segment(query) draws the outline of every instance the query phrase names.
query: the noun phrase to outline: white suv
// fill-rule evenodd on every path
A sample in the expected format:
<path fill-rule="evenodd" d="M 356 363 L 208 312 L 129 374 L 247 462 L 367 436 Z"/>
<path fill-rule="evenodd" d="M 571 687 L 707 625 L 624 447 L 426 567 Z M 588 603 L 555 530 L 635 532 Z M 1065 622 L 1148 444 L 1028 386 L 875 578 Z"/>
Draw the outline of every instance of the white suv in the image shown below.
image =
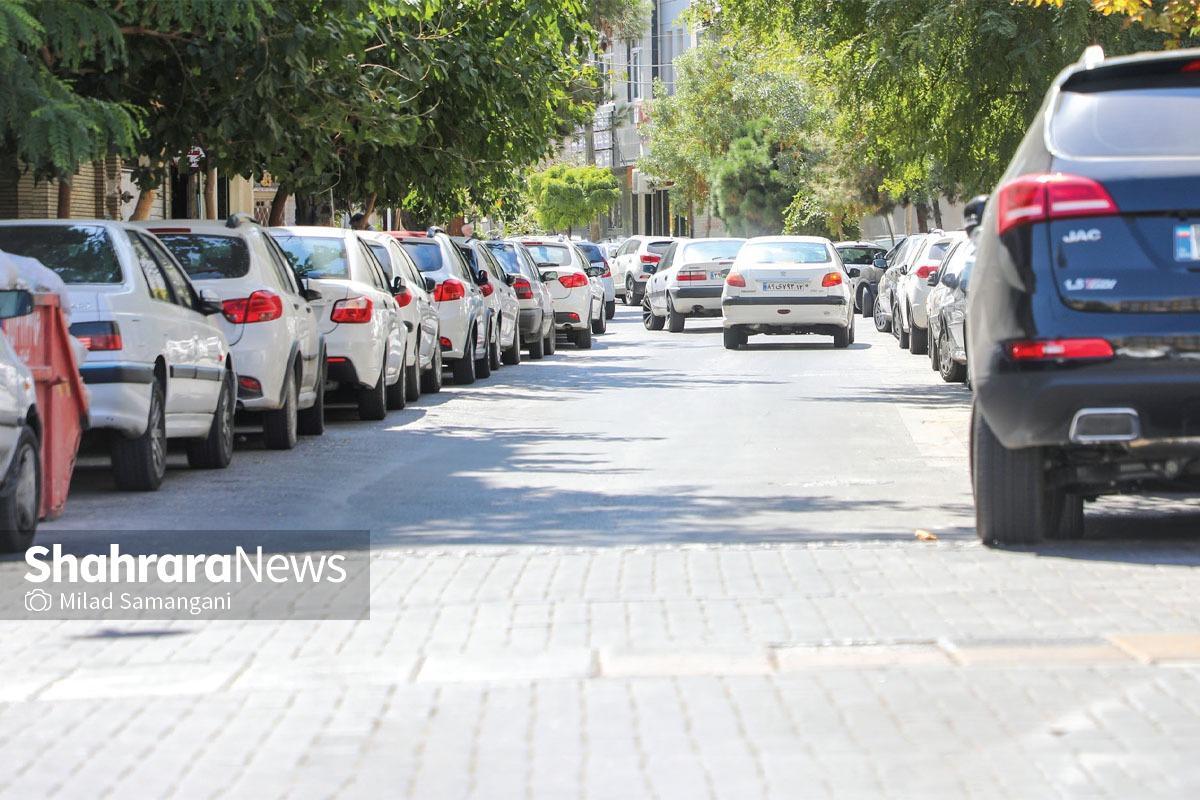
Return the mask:
<path fill-rule="evenodd" d="M 199 289 L 211 289 L 221 299 L 224 311 L 219 320 L 238 364 L 238 409 L 261 413 L 264 442 L 270 449 L 292 449 L 299 434 L 320 435 L 324 430 L 324 361 L 323 342 L 310 300 L 319 296 L 301 286 L 284 254 L 265 230 L 249 220 L 232 215 L 226 223 L 183 219 L 144 223 L 174 254 Z"/>
<path fill-rule="evenodd" d="M 3 477 L 0 487 L 0 553 L 23 551 L 32 544 L 38 522 L 40 509 L 40 459 L 42 420 L 37 408 L 32 372 L 16 353 L 5 335 L 0 332 L 0 473 Z M 0 319 L 9 319 L 32 313 L 33 299 L 28 291 L 8 289 L 0 291 Z"/>
<path fill-rule="evenodd" d="M 644 298 L 646 283 L 654 272 L 673 240 L 669 237 L 639 235 L 627 239 L 618 249 L 612 260 L 611 270 L 616 293 L 620 294 L 627 305 L 641 305 Z"/>
<path fill-rule="evenodd" d="M 402 408 L 405 403 L 405 378 L 404 363 L 407 335 L 385 273 L 375 256 L 353 230 L 328 227 L 302 227 L 272 228 L 270 233 L 283 250 L 294 269 L 321 297 L 314 308 L 326 346 L 326 378 L 355 394 L 360 419 L 379 420 L 385 418 L 388 410 Z"/>
<path fill-rule="evenodd" d="M 151 234 L 127 223 L 97 220 L 0 221 L 0 249 L 40 260 L 66 282 L 70 301 L 71 332 L 89 351 L 80 373 L 89 391 L 89 439 L 102 432 L 109 434 L 114 478 L 118 487 L 127 490 L 156 490 L 164 479 L 168 438 L 186 439 L 189 465 L 199 468 L 224 468 L 232 461 L 236 383 L 233 360 L 224 333 L 210 318 L 223 312 L 222 304 L 210 292 L 202 299 L 172 254 Z"/>
<path fill-rule="evenodd" d="M 567 334 L 579 349 L 591 349 L 593 330 L 605 322 L 603 314 L 603 290 L 599 283 L 587 274 L 589 264 L 581 252 L 568 241 L 529 238 L 520 240 L 535 262 L 543 280 L 549 287 L 554 309 L 555 327 L 557 332 Z"/>

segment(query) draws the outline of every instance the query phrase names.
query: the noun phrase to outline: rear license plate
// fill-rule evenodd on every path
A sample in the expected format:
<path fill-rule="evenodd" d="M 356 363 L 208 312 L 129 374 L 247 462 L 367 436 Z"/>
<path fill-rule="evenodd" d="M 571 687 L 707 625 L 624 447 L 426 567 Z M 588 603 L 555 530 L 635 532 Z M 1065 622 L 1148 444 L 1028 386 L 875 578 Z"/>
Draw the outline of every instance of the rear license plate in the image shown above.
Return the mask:
<path fill-rule="evenodd" d="M 805 289 L 807 282 L 791 281 L 763 281 L 763 290 L 767 292 L 799 292 Z"/>
<path fill-rule="evenodd" d="M 1173 247 L 1176 261 L 1200 261 L 1200 224 L 1182 224 L 1175 226 Z"/>

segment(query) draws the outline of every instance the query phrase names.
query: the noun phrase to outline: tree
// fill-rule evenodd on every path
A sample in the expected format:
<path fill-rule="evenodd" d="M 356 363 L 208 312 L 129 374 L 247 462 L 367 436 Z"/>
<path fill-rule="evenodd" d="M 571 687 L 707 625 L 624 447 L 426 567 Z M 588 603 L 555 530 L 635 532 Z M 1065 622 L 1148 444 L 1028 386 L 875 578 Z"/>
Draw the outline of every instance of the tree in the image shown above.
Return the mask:
<path fill-rule="evenodd" d="M 1150 0 L 1088 0 L 1093 9 L 1102 15 L 1124 17 L 1147 29 L 1167 34 L 1171 45 L 1178 45 L 1181 38 L 1200 36 L 1200 4 L 1193 0 L 1173 0 L 1154 2 Z M 1067 0 L 1014 0 L 1016 2 L 1034 6 L 1046 6 L 1063 7 Z"/>
<path fill-rule="evenodd" d="M 779 143 L 770 139 L 768 122 L 757 120 L 743 127 L 724 155 L 714 163 L 712 175 L 716 213 L 725 221 L 733 235 L 744 236 L 779 234 L 783 230 L 784 214 L 796 192 L 795 185 L 786 163 L 787 159 Z"/>
<path fill-rule="evenodd" d="M 574 227 L 587 225 L 592 219 L 610 209 L 620 196 L 620 190 L 616 180 L 610 170 L 594 166 L 581 166 L 555 165 L 529 176 L 529 194 L 539 222 L 548 232 L 565 230 L 570 234 Z"/>

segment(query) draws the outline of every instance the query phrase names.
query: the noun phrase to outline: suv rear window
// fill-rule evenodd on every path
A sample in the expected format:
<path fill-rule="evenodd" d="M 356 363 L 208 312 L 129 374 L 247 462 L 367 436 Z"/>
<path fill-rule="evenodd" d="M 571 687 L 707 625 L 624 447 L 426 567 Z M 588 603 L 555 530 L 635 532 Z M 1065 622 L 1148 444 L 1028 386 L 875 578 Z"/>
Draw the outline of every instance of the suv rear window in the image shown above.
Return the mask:
<path fill-rule="evenodd" d="M 576 245 L 585 256 L 590 263 L 599 263 L 604 261 L 605 257 L 600 247 L 593 243 L 577 242 Z"/>
<path fill-rule="evenodd" d="M 511 273 L 521 273 L 521 267 L 513 245 L 500 242 L 488 242 L 485 246 L 489 249 L 492 254 L 503 266 L 506 272 Z"/>
<path fill-rule="evenodd" d="M 122 272 L 111 240 L 105 228 L 94 225 L 19 225 L 15 226 L 0 226 L 0 249 L 16 255 L 38 259 L 46 267 L 53 270 L 66 284 L 119 284 L 122 280 Z"/>
<path fill-rule="evenodd" d="M 439 245 L 435 242 L 418 242 L 402 241 L 400 244 L 416 264 L 419 270 L 423 272 L 434 272 L 443 268 L 442 257 Z"/>
<path fill-rule="evenodd" d="M 738 240 L 730 241 L 722 241 L 718 240 L 692 243 L 686 245 L 684 251 L 676 256 L 675 260 L 680 263 L 687 262 L 712 261 L 734 259 L 744 243 Z"/>
<path fill-rule="evenodd" d="M 673 243 L 673 242 L 669 240 L 659 241 L 647 243 L 647 251 L 660 255 L 664 255 Z"/>
<path fill-rule="evenodd" d="M 241 278 L 249 273 L 249 250 L 241 238 L 232 236 L 189 234 L 159 234 L 158 237 L 182 265 L 193 280 Z"/>
<path fill-rule="evenodd" d="M 272 233 L 272 235 L 288 257 L 294 269 L 301 277 L 318 279 L 323 278 L 349 278 L 348 267 L 344 239 L 331 237 L 304 237 L 281 233 Z"/>
<path fill-rule="evenodd" d="M 1089 92 L 1063 91 L 1051 122 L 1050 136 L 1056 150 L 1069 157 L 1163 157 L 1200 156 L 1200 85 L 1147 88 L 1129 88 Z"/>

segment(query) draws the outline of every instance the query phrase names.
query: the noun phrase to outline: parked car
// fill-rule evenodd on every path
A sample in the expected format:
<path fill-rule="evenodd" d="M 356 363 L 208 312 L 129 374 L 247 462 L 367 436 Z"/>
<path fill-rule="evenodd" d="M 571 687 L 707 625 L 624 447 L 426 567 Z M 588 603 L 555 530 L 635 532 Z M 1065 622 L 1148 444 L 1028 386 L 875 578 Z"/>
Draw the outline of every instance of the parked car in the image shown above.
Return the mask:
<path fill-rule="evenodd" d="M 481 362 L 487 362 L 487 304 L 476 279 L 448 236 L 438 228 L 431 228 L 426 234 L 418 235 L 408 231 L 390 232 L 407 252 L 424 276 L 434 280 L 433 298 L 439 315 L 439 340 L 442 358 L 449 365 L 455 385 L 468 385 L 475 382 Z M 490 375 L 490 363 L 483 363 L 483 369 Z"/>
<path fill-rule="evenodd" d="M 423 392 L 438 393 L 442 386 L 442 353 L 440 345 L 440 320 L 432 295 L 435 285 L 434 280 L 422 274 L 408 254 L 395 238 L 385 233 L 361 230 L 358 235 L 362 238 L 383 267 L 399 308 L 400 316 L 408 333 L 408 349 L 405 360 L 407 375 L 405 381 L 407 401 L 416 401 Z"/>
<path fill-rule="evenodd" d="M 302 286 L 286 257 L 266 231 L 251 220 L 233 216 L 226 222 L 183 219 L 141 223 L 172 252 L 199 290 L 211 289 L 221 301 L 224 314 L 212 317 L 220 324 L 238 365 L 237 386 L 237 409 L 260 413 L 264 442 L 270 449 L 291 449 L 297 442 L 298 434 L 319 435 L 324 432 L 324 342 L 311 301 L 319 299 L 318 293 Z"/>
<path fill-rule="evenodd" d="M 878 282 L 886 270 L 886 249 L 871 242 L 851 241 L 845 241 L 834 244 L 835 248 L 848 270 L 855 309 L 861 312 L 864 317 L 872 317 Z"/>
<path fill-rule="evenodd" d="M 565 334 L 581 349 L 591 349 L 594 325 L 603 322 L 603 296 L 587 274 L 588 264 L 582 253 L 569 242 L 536 238 L 522 238 L 521 242 L 533 259 L 543 279 L 549 286 L 553 304 L 556 331 Z"/>
<path fill-rule="evenodd" d="M 900 276 L 893 293 L 892 320 L 892 331 L 901 347 L 907 347 L 912 354 L 926 354 L 928 347 L 928 321 L 925 315 L 925 302 L 930 288 L 929 279 L 939 268 L 945 256 L 952 247 L 966 238 L 966 233 L 960 231 L 948 233 L 936 232 L 925 239 L 918 249 L 911 265 Z"/>
<path fill-rule="evenodd" d="M 354 397 L 360 418 L 367 420 L 382 420 L 389 410 L 401 408 L 405 405 L 405 357 L 408 335 L 382 265 L 354 230 L 328 227 L 295 226 L 270 229 L 271 235 L 280 246 L 296 271 L 311 289 L 320 293 L 322 302 L 319 320 L 326 347 L 326 379 Z"/>
<path fill-rule="evenodd" d="M 854 313 L 848 278 L 844 266 L 830 241 L 820 237 L 767 236 L 748 239 L 738 253 L 726 278 L 722 298 L 724 347 L 734 350 L 745 344 L 749 334 L 817 334 L 833 336 L 835 348 L 845 348 L 854 341 Z"/>
<path fill-rule="evenodd" d="M 656 271 L 647 283 L 646 299 L 643 304 L 643 324 L 649 330 L 661 330 L 665 326 L 672 332 L 682 332 L 687 317 L 716 317 L 722 315 L 721 300 L 723 285 L 738 252 L 746 240 L 741 238 L 713 238 L 709 239 L 679 239 L 673 242 Z"/>
<path fill-rule="evenodd" d="M 886 267 L 884 274 L 880 277 L 875 294 L 872 315 L 876 329 L 881 332 L 893 331 L 892 307 L 897 284 L 906 272 L 916 254 L 929 234 L 915 234 L 907 237 L 887 254 L 884 264 L 875 264 L 881 268 Z"/>
<path fill-rule="evenodd" d="M 43 417 L 37 406 L 34 379 L 31 371 L 13 349 L 7 337 L 0 331 L 0 477 L 0 553 L 18 552 L 26 549 L 32 544 L 38 524 L 41 499 L 41 432 L 43 428 Z M 33 311 L 33 296 L 25 290 L 8 289 L 0 291 L 0 320 L 24 316 Z"/>
<path fill-rule="evenodd" d="M 971 455 L 978 535 L 986 543 L 1009 545 L 1083 534 L 1083 502 L 1098 495 L 1159 490 L 1193 492 L 1200 487 L 1197 340 L 1200 227 L 1196 188 L 1200 180 L 1200 50 L 1166 51 L 1106 60 L 1099 48 L 1089 48 L 1080 62 L 1060 72 L 987 206 L 980 229 L 967 315 L 967 343 L 974 394 Z"/>
<path fill-rule="evenodd" d="M 672 242 L 671 237 L 638 235 L 631 237 L 620 246 L 612 260 L 612 270 L 616 291 L 627 305 L 638 306 L 642 304 L 646 283 L 657 267 Z"/>
<path fill-rule="evenodd" d="M 969 239 L 956 244 L 943 261 L 937 272 L 929 280 L 931 289 L 926 302 L 929 325 L 929 351 L 932 366 L 946 382 L 964 382 L 967 374 L 967 358 L 965 340 L 965 323 L 969 281 L 975 260 L 975 244 Z"/>
<path fill-rule="evenodd" d="M 550 292 L 530 254 L 519 242 L 492 240 L 485 243 L 492 254 L 500 263 L 507 273 L 516 276 L 512 284 L 519 304 L 519 333 L 522 343 L 533 361 L 555 352 L 556 342 L 553 301 Z"/>
<path fill-rule="evenodd" d="M 482 242 L 478 240 L 452 237 L 469 267 L 475 272 L 489 309 L 489 339 L 488 353 L 490 370 L 498 369 L 501 364 L 515 365 L 520 363 L 519 314 L 519 303 L 511 284 L 515 279 L 508 274 Z"/>
<path fill-rule="evenodd" d="M 189 465 L 195 468 L 224 468 L 232 461 L 236 396 L 235 365 L 223 332 L 211 319 L 225 309 L 212 291 L 198 292 L 178 262 L 154 235 L 128 223 L 105 221 L 47 220 L 0 220 L 0 250 L 37 259 L 60 276 L 67 285 L 70 302 L 71 332 L 89 351 L 79 371 L 89 391 L 89 439 L 107 438 L 116 486 L 126 490 L 156 490 L 165 476 L 167 439 L 185 439 Z"/>
<path fill-rule="evenodd" d="M 615 285 L 608 257 L 601 246 L 587 241 L 579 241 L 574 244 L 581 250 L 591 266 L 600 270 L 597 276 L 600 280 L 604 291 L 604 311 L 606 319 L 612 319 L 615 315 Z"/>
<path fill-rule="evenodd" d="M 902 244 L 907 237 L 907 234 L 894 234 L 870 238 L 869 242 L 884 248 L 886 250 L 890 251 Z"/>

